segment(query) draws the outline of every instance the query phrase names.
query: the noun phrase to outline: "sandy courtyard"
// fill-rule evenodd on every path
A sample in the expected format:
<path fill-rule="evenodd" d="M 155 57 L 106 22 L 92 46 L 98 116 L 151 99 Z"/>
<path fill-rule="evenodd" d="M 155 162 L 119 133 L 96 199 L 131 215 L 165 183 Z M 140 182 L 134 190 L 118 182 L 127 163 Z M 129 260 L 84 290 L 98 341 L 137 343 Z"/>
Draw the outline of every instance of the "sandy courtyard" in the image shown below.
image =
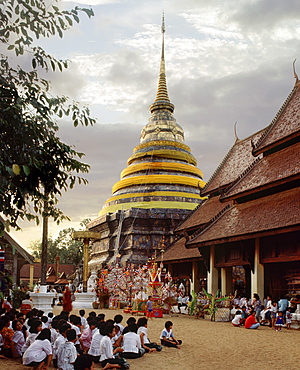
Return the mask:
<path fill-rule="evenodd" d="M 131 370 L 170 370 L 233 369 L 253 370 L 280 369 L 300 369 L 300 331 L 282 329 L 281 333 L 266 327 L 261 327 L 257 330 L 249 330 L 234 327 L 229 323 L 212 322 L 183 315 L 170 317 L 165 315 L 164 318 L 157 318 L 149 321 L 148 330 L 150 339 L 159 343 L 159 336 L 165 321 L 170 320 L 174 323 L 173 329 L 175 338 L 184 340 L 181 349 L 165 348 L 159 353 L 146 354 L 141 358 L 129 361 Z M 0 370 L 24 370 L 29 368 L 20 364 L 20 360 L 0 360 Z M 105 313 L 106 319 L 113 318 L 118 312 L 124 316 L 123 325 L 130 315 L 116 310 L 94 310 L 98 313 Z M 100 369 L 101 365 L 96 365 L 96 369 Z M 55 309 L 54 314 L 60 312 Z M 76 309 L 73 313 L 79 313 Z"/>

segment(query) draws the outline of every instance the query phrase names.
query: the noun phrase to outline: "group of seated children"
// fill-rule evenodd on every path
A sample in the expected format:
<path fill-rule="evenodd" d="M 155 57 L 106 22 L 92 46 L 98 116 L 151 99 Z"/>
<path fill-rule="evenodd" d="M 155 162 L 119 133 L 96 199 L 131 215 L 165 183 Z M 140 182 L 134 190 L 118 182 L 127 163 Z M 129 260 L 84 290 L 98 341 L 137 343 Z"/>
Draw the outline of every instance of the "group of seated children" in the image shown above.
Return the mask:
<path fill-rule="evenodd" d="M 256 319 L 256 313 L 251 307 L 248 311 L 246 306 L 243 306 L 240 310 L 238 306 L 234 317 L 232 321 L 233 326 L 238 327 L 243 326 L 247 329 L 257 329 L 261 325 L 263 325 L 269 321 L 269 325 L 272 329 L 276 329 L 276 331 L 281 331 L 281 329 L 284 325 L 288 329 L 290 329 L 291 321 L 291 314 L 289 306 L 286 311 L 285 318 L 285 323 L 284 321 L 283 312 L 277 310 L 277 303 L 272 301 L 272 306 L 264 308 L 261 312 L 261 316 L 262 320 L 259 324 Z"/>
<path fill-rule="evenodd" d="M 85 311 L 80 309 L 80 316 L 72 315 L 63 310 L 60 315 L 54 317 L 51 313 L 44 317 L 44 312 L 33 309 L 25 315 L 13 310 L 8 313 L 3 313 L 0 317 L 0 355 L 11 358 L 22 358 L 23 364 L 37 370 L 47 370 L 52 362 L 55 368 L 61 370 L 92 370 L 95 363 L 100 363 L 104 369 L 117 368 L 128 369 L 130 365 L 126 360 L 141 357 L 146 353 L 162 351 L 162 346 L 180 348 L 181 341 L 174 338 L 172 329 L 173 325 L 172 321 L 167 321 L 160 337 L 161 345 L 150 341 L 148 337 L 148 319 L 144 317 L 139 318 L 137 322 L 133 316 L 127 320 L 127 327 L 122 326 L 123 315 L 116 315 L 113 320 L 105 320 L 105 315 L 100 313 L 97 317 L 96 312 L 90 312 L 87 319 L 84 317 Z"/>

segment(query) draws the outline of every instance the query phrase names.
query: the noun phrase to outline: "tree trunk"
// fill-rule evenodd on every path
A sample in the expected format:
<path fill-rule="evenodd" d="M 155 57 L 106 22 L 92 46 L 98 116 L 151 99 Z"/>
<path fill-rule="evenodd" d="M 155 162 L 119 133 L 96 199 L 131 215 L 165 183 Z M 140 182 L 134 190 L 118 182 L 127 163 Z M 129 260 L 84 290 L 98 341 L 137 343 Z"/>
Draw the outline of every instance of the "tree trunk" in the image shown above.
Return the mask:
<path fill-rule="evenodd" d="M 48 263 L 48 217 L 48 202 L 46 199 L 44 202 L 44 214 L 42 222 L 42 240 L 41 261 L 41 285 L 46 285 L 47 261 Z M 45 192 L 45 196 L 47 197 L 47 195 Z"/>

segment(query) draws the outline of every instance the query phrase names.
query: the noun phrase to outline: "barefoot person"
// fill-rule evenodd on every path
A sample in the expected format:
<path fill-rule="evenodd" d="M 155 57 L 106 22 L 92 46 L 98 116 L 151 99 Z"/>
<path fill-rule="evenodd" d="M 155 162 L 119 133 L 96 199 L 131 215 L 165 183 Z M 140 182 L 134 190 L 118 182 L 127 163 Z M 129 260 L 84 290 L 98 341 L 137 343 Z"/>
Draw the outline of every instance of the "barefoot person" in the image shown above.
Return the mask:
<path fill-rule="evenodd" d="M 173 325 L 174 324 L 170 321 L 167 321 L 165 324 L 165 328 L 162 330 L 160 338 L 161 340 L 161 344 L 164 346 L 170 347 L 174 347 L 178 349 L 180 349 L 179 345 L 183 343 L 182 342 L 181 340 L 176 340 L 173 334 L 173 329 L 172 331 Z"/>
<path fill-rule="evenodd" d="M 119 347 L 113 349 L 113 346 L 111 340 L 115 335 L 115 328 L 113 324 L 107 324 L 103 330 L 104 337 L 102 339 L 100 343 L 100 360 L 101 366 L 105 369 L 119 368 L 123 370 L 129 368 L 129 365 L 124 358 L 115 358 L 115 354 L 123 352 L 123 349 Z"/>

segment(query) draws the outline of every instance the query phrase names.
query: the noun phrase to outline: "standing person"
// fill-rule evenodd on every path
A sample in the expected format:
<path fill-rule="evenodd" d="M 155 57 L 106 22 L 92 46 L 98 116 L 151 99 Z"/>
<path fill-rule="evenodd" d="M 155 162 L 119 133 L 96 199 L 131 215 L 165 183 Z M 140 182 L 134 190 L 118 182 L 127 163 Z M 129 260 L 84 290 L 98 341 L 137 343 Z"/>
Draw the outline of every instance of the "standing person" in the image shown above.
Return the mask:
<path fill-rule="evenodd" d="M 152 296 L 149 296 L 147 301 L 146 304 L 147 310 L 146 315 L 148 318 L 152 318 L 153 307 Z"/>
<path fill-rule="evenodd" d="M 291 324 L 292 320 L 291 307 L 288 307 L 286 311 L 286 326 L 289 331 Z"/>
<path fill-rule="evenodd" d="M 259 322 L 260 318 L 261 306 L 261 301 L 259 296 L 256 292 L 255 294 L 254 292 L 252 301 L 251 303 L 252 307 L 255 312 L 256 321 Z"/>
<path fill-rule="evenodd" d="M 274 300 L 272 303 L 271 310 L 271 328 L 274 329 L 275 329 L 276 314 L 277 312 L 277 304 Z"/>
<path fill-rule="evenodd" d="M 183 299 L 181 293 L 179 293 L 177 300 L 179 313 L 181 313 L 182 299 Z"/>
<path fill-rule="evenodd" d="M 283 316 L 283 312 L 281 310 L 280 312 L 279 310 L 278 315 L 276 319 L 275 325 L 276 331 L 281 331 L 281 329 L 284 324 Z"/>
<path fill-rule="evenodd" d="M 12 327 L 14 331 L 14 334 L 12 339 L 11 344 L 12 357 L 17 358 L 23 357 L 22 356 L 22 348 L 25 342 L 25 339 L 22 330 L 23 325 L 21 321 L 19 320 L 14 320 L 12 323 Z"/>
<path fill-rule="evenodd" d="M 57 365 L 59 370 L 74 370 L 74 364 L 77 358 L 77 351 L 74 343 L 75 343 L 77 339 L 77 335 L 75 330 L 73 329 L 67 329 L 66 334 L 67 341 L 61 344 L 58 349 L 57 354 Z"/>
<path fill-rule="evenodd" d="M 253 310 L 249 312 L 249 315 L 246 320 L 244 325 L 245 329 L 257 329 L 260 325 L 261 324 L 257 322 L 255 318 L 256 314 L 257 313 Z"/>
<path fill-rule="evenodd" d="M 36 338 L 36 339 L 25 352 L 23 356 L 23 363 L 24 365 L 33 367 L 34 370 L 48 370 L 52 359 L 52 347 L 50 342 L 51 334 L 49 329 L 43 329 Z"/>
<path fill-rule="evenodd" d="M 180 349 L 179 345 L 183 343 L 182 342 L 181 340 L 176 340 L 173 334 L 173 329 L 172 331 L 173 325 L 174 324 L 170 321 L 167 321 L 165 324 L 165 328 L 162 330 L 160 338 L 161 340 L 161 344 L 164 346 L 170 347 L 174 347 L 178 349 Z"/>
<path fill-rule="evenodd" d="M 63 294 L 63 311 L 69 312 L 69 314 L 72 310 L 72 301 L 71 296 L 72 294 L 68 286 L 66 284 Z"/>
<path fill-rule="evenodd" d="M 282 314 L 283 318 L 285 319 L 286 310 L 288 306 L 288 301 L 283 295 L 278 302 L 278 311 L 283 313 Z"/>

